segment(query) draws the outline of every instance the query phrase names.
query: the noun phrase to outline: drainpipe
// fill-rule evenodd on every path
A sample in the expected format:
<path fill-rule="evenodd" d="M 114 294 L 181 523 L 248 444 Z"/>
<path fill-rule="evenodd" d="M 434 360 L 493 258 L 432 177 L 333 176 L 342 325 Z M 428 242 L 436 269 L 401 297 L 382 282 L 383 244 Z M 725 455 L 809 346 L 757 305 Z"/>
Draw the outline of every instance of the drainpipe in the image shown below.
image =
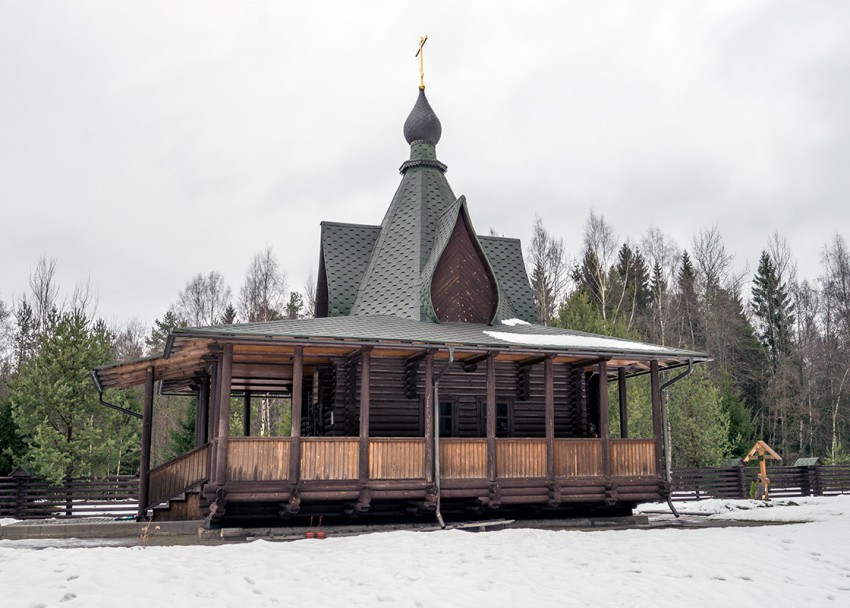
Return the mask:
<path fill-rule="evenodd" d="M 118 411 L 127 415 L 141 419 L 143 418 L 142 414 L 117 405 L 106 402 L 103 398 L 103 388 L 95 371 L 91 371 L 91 375 L 94 381 L 98 395 L 99 403 L 104 406 Z"/>
<path fill-rule="evenodd" d="M 665 478 L 672 490 L 671 464 L 672 460 L 671 455 L 668 419 L 666 403 L 665 390 L 677 382 L 691 375 L 694 370 L 692 359 L 688 359 L 688 369 L 660 386 L 661 401 L 663 437 L 665 459 Z M 672 491 L 667 500 L 668 506 L 677 519 L 680 515 L 672 503 Z"/>
<path fill-rule="evenodd" d="M 454 360 L 454 347 L 449 345 L 449 359 L 447 364 L 438 374 L 433 383 L 434 407 L 434 455 L 435 463 L 434 472 L 437 492 L 436 513 L 436 517 L 441 528 L 445 529 L 446 526 L 441 513 L 441 488 L 440 465 L 440 427 L 439 429 L 440 415 L 439 386 L 440 380 L 452 364 Z"/>

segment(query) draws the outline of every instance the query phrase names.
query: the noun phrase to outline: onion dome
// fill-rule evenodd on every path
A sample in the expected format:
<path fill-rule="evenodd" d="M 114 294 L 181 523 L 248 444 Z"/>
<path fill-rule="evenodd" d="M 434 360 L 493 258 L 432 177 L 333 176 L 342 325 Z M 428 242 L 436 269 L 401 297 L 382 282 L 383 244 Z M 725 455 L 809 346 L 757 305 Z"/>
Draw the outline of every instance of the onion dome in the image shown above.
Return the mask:
<path fill-rule="evenodd" d="M 404 126 L 404 135 L 408 144 L 412 144 L 415 142 L 426 142 L 435 145 L 438 143 L 441 137 L 441 123 L 431 107 L 425 95 L 424 90 L 420 89 L 418 98 L 410 114 L 406 120 Z"/>

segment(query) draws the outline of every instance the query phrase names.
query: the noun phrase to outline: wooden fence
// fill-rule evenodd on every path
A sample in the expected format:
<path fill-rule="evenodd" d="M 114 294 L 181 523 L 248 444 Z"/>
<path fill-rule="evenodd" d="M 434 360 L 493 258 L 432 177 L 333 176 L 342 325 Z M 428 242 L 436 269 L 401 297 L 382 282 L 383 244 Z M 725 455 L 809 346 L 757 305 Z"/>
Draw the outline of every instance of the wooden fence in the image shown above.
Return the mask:
<path fill-rule="evenodd" d="M 139 494 L 139 476 L 122 475 L 99 478 L 77 478 L 69 480 L 60 485 L 53 485 L 43 478 L 22 473 L 17 473 L 12 476 L 0 478 L 0 517 L 11 517 L 19 519 L 88 517 L 97 516 L 112 517 L 133 516 L 137 513 Z"/>
<path fill-rule="evenodd" d="M 740 467 L 708 468 L 688 468 L 672 469 L 672 485 L 673 499 L 678 501 L 695 500 L 706 498 L 750 498 L 751 485 L 757 480 L 758 467 L 754 466 Z M 780 466 L 768 467 L 767 472 L 770 483 L 770 494 L 772 498 L 850 493 L 850 465 L 833 465 L 806 467 Z"/>

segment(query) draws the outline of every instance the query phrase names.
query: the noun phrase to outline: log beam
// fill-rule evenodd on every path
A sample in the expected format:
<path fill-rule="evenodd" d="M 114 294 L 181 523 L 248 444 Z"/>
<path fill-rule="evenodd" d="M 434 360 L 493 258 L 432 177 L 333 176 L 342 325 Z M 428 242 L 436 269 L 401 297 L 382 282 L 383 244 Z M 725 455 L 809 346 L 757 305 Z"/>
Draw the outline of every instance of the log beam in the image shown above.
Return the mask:
<path fill-rule="evenodd" d="M 251 391 L 245 389 L 243 399 L 243 436 L 247 437 L 250 436 L 251 414 Z"/>
<path fill-rule="evenodd" d="M 359 453 L 359 480 L 361 484 L 367 484 L 369 479 L 369 430 L 370 396 L 371 354 L 371 350 L 363 350 L 361 357 L 360 410 L 360 427 L 359 434 L 360 438 Z"/>
<path fill-rule="evenodd" d="M 603 456 L 602 461 L 603 475 L 607 478 L 611 476 L 610 449 L 609 412 L 608 377 L 607 360 L 601 360 L 598 365 L 599 415 L 599 433 L 602 440 L 603 448 Z"/>
<path fill-rule="evenodd" d="M 146 369 L 145 376 L 144 391 L 142 432 L 140 452 L 140 471 L 139 502 L 137 514 L 137 520 L 142 522 L 146 519 L 149 491 L 149 478 L 151 455 L 152 424 L 154 391 L 154 368 L 150 366 Z"/>
<path fill-rule="evenodd" d="M 426 356 L 425 363 L 424 394 L 424 420 L 425 452 L 425 478 L 428 483 L 433 483 L 435 478 L 434 473 L 435 458 L 434 447 L 434 393 L 433 389 L 434 379 L 434 365 L 435 355 L 434 351 L 429 351 Z"/>
<path fill-rule="evenodd" d="M 626 373 L 626 369 L 621 366 L 618 370 L 618 384 L 619 404 L 620 426 L 620 434 L 621 438 L 628 438 L 628 421 L 627 394 Z"/>
<path fill-rule="evenodd" d="M 227 468 L 227 458 L 231 405 L 232 358 L 233 350 L 232 344 L 225 344 L 223 348 L 219 366 L 218 415 L 217 425 L 218 429 L 218 436 L 216 453 L 215 482 L 222 485 L 226 482 Z"/>
<path fill-rule="evenodd" d="M 303 346 L 296 346 L 294 350 L 293 365 L 293 378 L 291 394 L 291 430 L 290 453 L 290 464 L 289 479 L 292 484 L 297 484 L 300 478 L 302 397 L 304 350 Z"/>
<path fill-rule="evenodd" d="M 195 428 L 195 448 L 199 447 L 205 444 L 208 439 L 208 425 L 210 401 L 210 379 L 208 375 L 202 375 L 200 381 L 198 388 L 196 417 Z"/>
<path fill-rule="evenodd" d="M 555 447 L 554 443 L 555 433 L 554 398 L 554 363 L 551 357 L 545 360 L 544 365 L 544 377 L 545 395 L 544 399 L 545 419 L 545 425 L 547 474 L 547 478 L 550 482 L 554 481 L 555 473 Z"/>
<path fill-rule="evenodd" d="M 652 413 L 653 431 L 655 452 L 656 474 L 660 474 L 664 469 L 663 440 L 660 380 L 658 360 L 652 360 L 650 364 L 651 391 Z"/>
<path fill-rule="evenodd" d="M 497 469 L 496 456 L 496 366 L 496 356 L 495 353 L 487 357 L 486 384 L 486 425 L 487 447 L 487 470 L 488 478 L 491 482 L 495 482 Z"/>

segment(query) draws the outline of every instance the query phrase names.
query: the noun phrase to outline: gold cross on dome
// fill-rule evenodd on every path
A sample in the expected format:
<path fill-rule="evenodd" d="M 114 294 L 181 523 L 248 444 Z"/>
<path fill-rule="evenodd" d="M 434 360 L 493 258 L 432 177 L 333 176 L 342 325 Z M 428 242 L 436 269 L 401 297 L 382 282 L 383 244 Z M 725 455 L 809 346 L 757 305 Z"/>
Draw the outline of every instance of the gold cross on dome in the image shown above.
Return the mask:
<path fill-rule="evenodd" d="M 428 38 L 426 34 L 424 37 L 420 37 L 419 47 L 415 56 L 420 58 L 420 83 L 419 87 L 421 91 L 425 89 L 424 80 L 424 45 Z"/>

